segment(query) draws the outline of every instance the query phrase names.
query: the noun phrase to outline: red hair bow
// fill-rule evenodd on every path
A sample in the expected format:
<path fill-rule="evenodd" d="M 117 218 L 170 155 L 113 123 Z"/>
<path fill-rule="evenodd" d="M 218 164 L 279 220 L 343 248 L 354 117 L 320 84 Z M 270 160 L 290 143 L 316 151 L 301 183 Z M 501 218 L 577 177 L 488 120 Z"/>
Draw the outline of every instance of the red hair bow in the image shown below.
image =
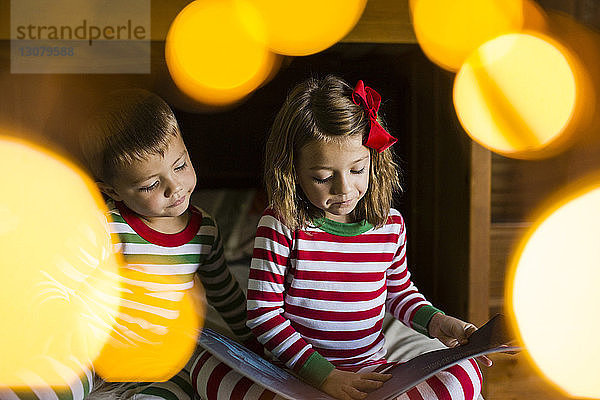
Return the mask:
<path fill-rule="evenodd" d="M 352 99 L 355 104 L 363 106 L 369 117 L 370 123 L 370 129 L 366 139 L 363 143 L 366 147 L 372 148 L 381 153 L 395 143 L 398 140 L 392 136 L 381 126 L 377 120 L 377 112 L 378 112 L 381 100 L 381 96 L 373 89 L 367 86 L 365 86 L 363 81 L 359 79 L 352 94 Z"/>

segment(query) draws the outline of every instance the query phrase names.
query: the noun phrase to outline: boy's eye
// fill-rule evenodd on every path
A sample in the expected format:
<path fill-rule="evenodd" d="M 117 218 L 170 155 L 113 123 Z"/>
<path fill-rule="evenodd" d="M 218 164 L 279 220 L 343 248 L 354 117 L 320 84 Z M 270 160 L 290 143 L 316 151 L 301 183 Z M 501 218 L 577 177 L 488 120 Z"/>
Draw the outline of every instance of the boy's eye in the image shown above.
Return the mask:
<path fill-rule="evenodd" d="M 184 162 L 183 164 L 177 167 L 175 167 L 175 171 L 179 171 L 185 169 L 187 166 L 187 162 Z"/>
<path fill-rule="evenodd" d="M 323 184 L 330 180 L 331 178 L 331 176 L 329 176 L 329 177 L 321 179 L 321 178 L 314 177 L 312 178 L 315 182 L 319 184 Z"/>
<path fill-rule="evenodd" d="M 359 170 L 351 170 L 350 172 L 353 174 L 361 174 L 365 172 L 365 168 L 367 167 L 364 167 Z"/>
<path fill-rule="evenodd" d="M 155 181 L 152 185 L 144 187 L 139 188 L 139 191 L 146 192 L 148 192 L 154 189 L 158 186 L 158 181 Z"/>

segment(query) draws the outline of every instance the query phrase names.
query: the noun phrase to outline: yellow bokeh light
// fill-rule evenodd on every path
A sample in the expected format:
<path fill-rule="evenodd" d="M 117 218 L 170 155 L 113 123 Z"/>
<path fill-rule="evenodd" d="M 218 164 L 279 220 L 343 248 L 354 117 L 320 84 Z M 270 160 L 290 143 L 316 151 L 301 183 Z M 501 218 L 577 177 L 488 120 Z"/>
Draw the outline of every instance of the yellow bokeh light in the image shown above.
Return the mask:
<path fill-rule="evenodd" d="M 152 281 L 148 281 L 148 274 L 127 268 L 120 271 L 124 281 L 120 313 L 110 339 L 94 362 L 94 367 L 101 377 L 108 381 L 166 381 L 179 372 L 185 365 L 195 349 L 198 335 L 202 326 L 204 312 L 201 285 L 197 284 L 191 289 L 181 289 L 187 285 L 180 276 L 156 275 L 152 277 Z"/>
<path fill-rule="evenodd" d="M 264 82 L 278 65 L 279 60 L 265 45 L 265 30 L 259 15 L 249 3 L 232 0 L 198 0 L 189 4 L 180 12 L 171 25 L 166 39 L 165 54 L 167 65 L 172 78 L 179 89 L 189 97 L 205 104 L 218 106 L 231 104 L 244 98 Z"/>
<path fill-rule="evenodd" d="M 574 118 L 576 125 L 578 140 L 594 140 L 600 126 L 600 113 L 596 112 L 598 94 L 600 90 L 600 74 L 592 73 L 600 62 L 600 33 L 584 25 L 573 17 L 564 13 L 548 12 L 549 35 L 569 49 L 570 53 L 574 55 L 573 65 L 577 80 L 578 97 L 579 101 Z"/>
<path fill-rule="evenodd" d="M 600 248 L 598 241 L 600 230 L 600 176 L 596 176 L 571 191 L 543 213 L 516 251 L 509 274 L 506 295 L 521 341 L 525 347 L 527 355 L 543 375 L 571 396 L 591 398 L 600 398 L 600 388 L 598 360 L 600 356 L 600 344 L 597 338 L 600 326 L 596 311 L 600 309 Z"/>
<path fill-rule="evenodd" d="M 485 43 L 468 57 L 455 79 L 453 98 L 456 111 L 462 126 L 474 140 L 491 150 L 506 156 L 521 158 L 534 158 L 550 155 L 562 146 L 572 130 L 566 130 L 575 115 L 578 93 L 578 82 L 572 65 L 576 62 L 562 46 L 548 38 L 527 34 L 507 34 Z"/>
<path fill-rule="evenodd" d="M 469 54 L 485 42 L 503 34 L 519 31 L 523 28 L 525 19 L 525 6 L 523 0 L 411 0 L 410 5 L 414 30 L 418 41 L 425 54 L 434 62 L 443 68 L 453 71 L 458 70 Z"/>
<path fill-rule="evenodd" d="M 367 0 L 315 0 L 293 1 L 269 0 L 238 0 L 238 2 L 249 2 L 256 7 L 264 22 L 267 33 L 267 43 L 270 49 L 279 54 L 294 56 L 303 56 L 312 54 L 322 51 L 336 43 L 349 33 L 359 20 L 365 8 Z"/>
<path fill-rule="evenodd" d="M 0 277 L 3 286 L 0 292 L 0 318 L 2 325 L 0 332 L 0 386 L 23 388 L 45 385 L 64 387 L 70 382 L 77 381 L 100 351 L 109 336 L 118 308 L 119 279 L 118 272 L 121 260 L 112 252 L 112 245 L 105 215 L 106 209 L 102 198 L 93 181 L 71 163 L 59 156 L 29 143 L 6 137 L 0 137 L 0 168 L 3 172 L 0 182 L 5 194 L 0 201 L 0 247 L 2 254 Z"/>

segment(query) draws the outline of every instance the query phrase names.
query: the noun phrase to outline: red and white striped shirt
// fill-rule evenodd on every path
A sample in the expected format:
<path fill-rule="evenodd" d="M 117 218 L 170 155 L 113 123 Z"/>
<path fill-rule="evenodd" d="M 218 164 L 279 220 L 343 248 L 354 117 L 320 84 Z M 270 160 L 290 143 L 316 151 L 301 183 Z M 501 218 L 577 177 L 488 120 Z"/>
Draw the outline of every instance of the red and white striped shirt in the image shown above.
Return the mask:
<path fill-rule="evenodd" d="M 333 367 L 323 368 L 322 356 L 337 368 L 355 370 L 366 366 L 385 363 L 384 337 L 382 331 L 383 320 L 386 310 L 404 323 L 424 333 L 426 324 L 436 311 L 411 282 L 406 260 L 406 233 L 403 218 L 397 210 L 392 209 L 385 225 L 377 230 L 365 221 L 347 224 L 324 219 L 315 222 L 315 226 L 292 231 L 281 222 L 273 211 L 268 209 L 261 218 L 257 231 L 248 287 L 248 325 L 262 344 L 279 359 L 302 376 L 316 384 L 324 379 Z M 321 368 L 320 372 L 308 371 Z"/>

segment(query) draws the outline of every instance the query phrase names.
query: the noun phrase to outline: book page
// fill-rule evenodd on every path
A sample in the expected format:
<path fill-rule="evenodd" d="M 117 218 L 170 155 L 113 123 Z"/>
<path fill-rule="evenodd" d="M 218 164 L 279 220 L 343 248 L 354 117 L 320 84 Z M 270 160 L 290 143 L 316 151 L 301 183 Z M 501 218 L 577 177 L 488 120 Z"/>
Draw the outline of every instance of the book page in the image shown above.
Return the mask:
<path fill-rule="evenodd" d="M 400 363 L 387 372 L 393 374 L 391 378 L 379 389 L 367 395 L 367 400 L 390 400 L 403 393 L 435 374 L 463 360 L 481 355 L 498 352 L 510 352 L 519 351 L 517 347 L 508 346 L 512 341 L 505 319 L 502 315 L 498 314 L 487 323 L 472 334 L 468 344 L 457 347 L 437 350 L 422 354 L 404 363 Z M 272 391 L 289 400 L 335 400 L 334 398 L 302 381 L 291 373 L 262 358 L 231 339 L 205 327 L 198 343 L 221 361 L 258 384 Z"/>
<path fill-rule="evenodd" d="M 469 342 L 465 345 L 437 350 L 422 354 L 408 361 L 399 364 L 386 372 L 393 375 L 381 388 L 369 394 L 366 400 L 386 400 L 394 398 L 439 372 L 444 370 L 464 360 L 487 354 L 498 352 L 512 352 L 519 351 L 519 347 L 509 346 L 513 341 L 505 320 L 504 316 L 498 314 L 476 331 L 469 338 Z"/>

